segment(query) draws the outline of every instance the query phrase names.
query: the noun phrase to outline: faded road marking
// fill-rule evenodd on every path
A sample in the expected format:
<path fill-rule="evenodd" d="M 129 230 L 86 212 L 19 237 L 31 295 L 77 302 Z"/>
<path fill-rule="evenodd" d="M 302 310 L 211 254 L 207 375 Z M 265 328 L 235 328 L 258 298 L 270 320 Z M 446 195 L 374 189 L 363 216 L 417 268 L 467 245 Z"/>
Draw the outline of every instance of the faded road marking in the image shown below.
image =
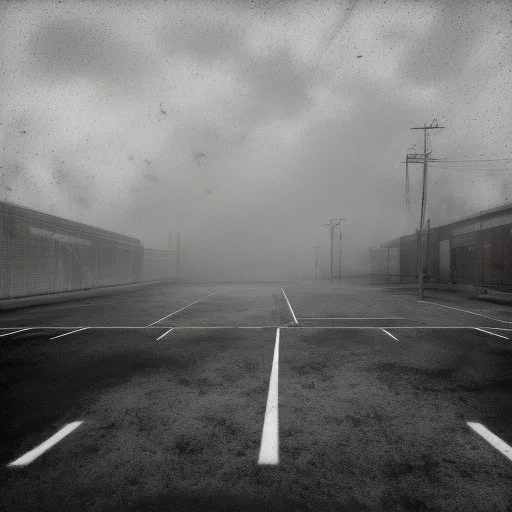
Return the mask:
<path fill-rule="evenodd" d="M 397 338 L 385 329 L 380 329 L 390 337 L 396 341 L 399 341 L 398 338 Z"/>
<path fill-rule="evenodd" d="M 404 317 L 298 317 L 298 319 L 305 320 L 390 320 L 407 319 Z"/>
<path fill-rule="evenodd" d="M 352 326 L 311 326 L 289 325 L 285 326 L 281 325 L 245 326 L 228 325 L 222 326 L 174 326 L 173 329 L 195 329 L 199 330 L 204 329 L 274 329 L 278 328 L 285 329 L 294 329 L 315 330 L 319 329 L 360 330 L 379 330 L 390 327 L 385 325 L 381 326 L 356 325 Z M 467 325 L 459 326 L 414 325 L 412 326 L 391 326 L 393 330 L 459 330 L 472 330 L 475 328 Z M 90 330 L 131 330 L 162 329 L 166 326 L 87 326 L 86 328 Z M 22 329 L 16 332 L 28 330 L 48 330 L 79 329 L 79 326 L 46 326 L 34 326 L 30 328 Z M 503 331 L 512 331 L 512 328 L 500 328 L 493 326 L 482 326 L 482 328 Z M 18 327 L 12 327 L 8 328 L 2 327 L 0 331 L 16 329 L 21 329 Z M 14 334 L 13 331 L 0 336 L 4 336 Z"/>
<path fill-rule="evenodd" d="M 83 327 L 85 328 L 82 328 L 68 332 L 65 333 L 57 336 L 51 337 L 50 340 L 56 339 L 59 338 L 75 333 L 82 331 L 87 329 L 87 327 Z"/>
<path fill-rule="evenodd" d="M 83 423 L 82 421 L 79 421 L 68 424 L 47 440 L 22 456 L 14 461 L 8 464 L 9 467 L 22 466 L 28 465 L 41 455 L 48 450 Z"/>
<path fill-rule="evenodd" d="M 508 340 L 509 338 L 505 336 L 489 331 L 488 331 L 484 329 L 475 327 L 474 329 L 488 334 Z"/>
<path fill-rule="evenodd" d="M 419 303 L 422 303 L 453 310 L 471 314 L 489 319 L 500 322 L 508 324 L 512 324 L 512 322 L 499 319 L 478 313 L 466 310 L 459 308 L 452 307 L 436 303 L 428 301 L 424 301 L 418 300 Z"/>
<path fill-rule="evenodd" d="M 298 324 L 298 322 L 293 310 L 289 301 L 283 288 L 281 288 L 281 289 L 286 300 L 289 308 L 292 314 L 295 323 Z"/>
<path fill-rule="evenodd" d="M 216 293 L 211 293 L 183 307 L 178 310 L 173 312 L 150 324 L 146 327 L 150 327 L 169 317 L 174 315 L 195 304 L 215 294 Z"/>
<path fill-rule="evenodd" d="M 267 465 L 277 465 L 279 462 L 279 432 L 278 409 L 278 377 L 280 328 L 277 328 L 275 346 L 269 388 L 265 416 L 260 449 L 258 464 Z"/>
<path fill-rule="evenodd" d="M 163 334 L 157 338 L 157 341 L 163 338 L 164 337 L 174 329 L 172 328 L 171 328 L 168 330 Z"/>
<path fill-rule="evenodd" d="M 0 335 L 0 337 L 3 337 L 15 334 L 29 330 L 31 329 L 29 328 L 25 328 L 23 329 L 17 330 L 13 332 L 11 332 L 4 334 Z"/>
<path fill-rule="evenodd" d="M 486 440 L 490 444 L 504 455 L 510 460 L 512 461 L 512 447 L 510 446 L 486 428 L 486 427 L 479 423 L 467 422 L 467 425 Z"/>

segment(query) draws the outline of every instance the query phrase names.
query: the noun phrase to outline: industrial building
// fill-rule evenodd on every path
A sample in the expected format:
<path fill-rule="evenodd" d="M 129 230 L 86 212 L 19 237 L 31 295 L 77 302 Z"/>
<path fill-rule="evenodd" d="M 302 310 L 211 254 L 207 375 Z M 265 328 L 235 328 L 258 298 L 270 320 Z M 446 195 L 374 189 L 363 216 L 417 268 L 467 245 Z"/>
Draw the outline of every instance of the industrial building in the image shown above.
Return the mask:
<path fill-rule="evenodd" d="M 512 205 L 503 205 L 442 226 L 425 227 L 422 239 L 422 262 L 427 281 L 434 283 L 447 283 L 499 288 L 512 287 Z M 371 275 L 388 282 L 413 283 L 418 281 L 418 232 L 410 235 L 400 237 L 370 250 L 369 271 Z"/>
<path fill-rule="evenodd" d="M 135 284 L 141 282 L 176 278 L 176 252 L 172 251 L 145 248 L 140 240 L 10 203 L 0 202 L 0 300 L 76 291 L 112 286 Z"/>

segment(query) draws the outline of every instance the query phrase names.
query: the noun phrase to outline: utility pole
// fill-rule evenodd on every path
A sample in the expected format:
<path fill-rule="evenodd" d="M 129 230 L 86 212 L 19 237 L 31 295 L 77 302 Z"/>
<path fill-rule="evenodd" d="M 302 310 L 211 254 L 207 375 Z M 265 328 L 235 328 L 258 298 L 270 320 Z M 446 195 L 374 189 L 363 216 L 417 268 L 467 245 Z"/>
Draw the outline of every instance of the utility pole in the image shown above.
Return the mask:
<path fill-rule="evenodd" d="M 422 255 L 422 235 L 424 220 L 426 201 L 427 173 L 428 165 L 427 142 L 427 130 L 436 129 L 442 129 L 445 127 L 434 125 L 434 120 L 429 127 L 426 123 L 423 127 L 414 127 L 410 130 L 424 130 L 424 141 L 423 164 L 422 195 L 421 209 L 419 230 L 418 247 L 418 297 L 421 301 L 424 295 L 423 282 L 424 274 L 423 276 Z"/>
<path fill-rule="evenodd" d="M 346 221 L 346 219 L 340 217 L 339 222 L 339 237 L 340 235 L 339 242 L 340 240 L 339 249 L 339 281 L 341 284 L 342 278 L 341 262 L 342 260 L 342 222 Z"/>
<path fill-rule="evenodd" d="M 340 223 L 340 219 L 330 219 L 329 223 L 327 224 L 322 224 L 322 226 L 329 226 L 330 230 L 330 281 L 332 284 L 333 280 L 333 238 L 335 226 L 336 226 Z"/>
<path fill-rule="evenodd" d="M 426 251 L 426 259 L 427 273 L 428 275 L 429 259 L 429 251 L 430 231 L 430 219 L 431 218 L 427 219 L 427 232 Z"/>
<path fill-rule="evenodd" d="M 317 280 L 318 262 L 318 248 L 321 246 L 319 245 L 313 247 L 315 250 L 315 277 L 315 281 Z"/>
<path fill-rule="evenodd" d="M 178 231 L 177 236 L 177 284 L 179 287 L 180 283 L 180 234 Z"/>

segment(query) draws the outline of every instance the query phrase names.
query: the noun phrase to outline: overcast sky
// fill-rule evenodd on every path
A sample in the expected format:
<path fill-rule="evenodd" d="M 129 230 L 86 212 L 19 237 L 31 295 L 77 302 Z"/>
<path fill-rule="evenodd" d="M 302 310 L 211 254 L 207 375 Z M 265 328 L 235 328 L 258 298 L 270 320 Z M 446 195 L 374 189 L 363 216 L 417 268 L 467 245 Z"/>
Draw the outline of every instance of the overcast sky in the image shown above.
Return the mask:
<path fill-rule="evenodd" d="M 0 8 L 0 199 L 140 237 L 147 246 L 166 247 L 168 230 L 182 233 L 190 267 L 221 275 L 247 273 L 280 275 L 287 267 L 299 269 L 316 244 L 328 245 L 328 232 L 321 225 L 333 217 L 346 216 L 344 237 L 345 265 L 356 265 L 369 246 L 412 231 L 418 226 L 420 165 L 411 166 L 411 211 L 404 208 L 405 153 L 422 151 L 422 133 L 409 129 L 437 119 L 445 129 L 432 131 L 428 142 L 433 158 L 488 161 L 430 164 L 427 215 L 437 224 L 512 200 L 512 161 L 498 160 L 512 157 L 512 4 L 508 2 L 358 1 L 308 2 L 249 1 L 218 2 L 4 2 Z"/>

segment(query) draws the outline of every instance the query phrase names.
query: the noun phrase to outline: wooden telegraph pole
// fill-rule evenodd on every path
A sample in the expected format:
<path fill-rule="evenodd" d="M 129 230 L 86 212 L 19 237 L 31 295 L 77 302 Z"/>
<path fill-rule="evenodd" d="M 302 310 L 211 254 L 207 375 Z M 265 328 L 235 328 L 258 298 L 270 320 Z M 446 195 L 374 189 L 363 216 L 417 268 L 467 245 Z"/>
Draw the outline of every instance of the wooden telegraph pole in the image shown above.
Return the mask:
<path fill-rule="evenodd" d="M 428 164 L 427 141 L 427 130 L 438 129 L 442 129 L 445 127 L 435 125 L 433 121 L 430 126 L 425 125 L 422 127 L 414 127 L 410 130 L 424 130 L 424 141 L 423 164 L 422 195 L 420 220 L 418 246 L 418 297 L 421 301 L 424 295 L 423 282 L 424 277 L 423 273 L 422 256 L 422 236 L 426 204 L 427 176 Z"/>

